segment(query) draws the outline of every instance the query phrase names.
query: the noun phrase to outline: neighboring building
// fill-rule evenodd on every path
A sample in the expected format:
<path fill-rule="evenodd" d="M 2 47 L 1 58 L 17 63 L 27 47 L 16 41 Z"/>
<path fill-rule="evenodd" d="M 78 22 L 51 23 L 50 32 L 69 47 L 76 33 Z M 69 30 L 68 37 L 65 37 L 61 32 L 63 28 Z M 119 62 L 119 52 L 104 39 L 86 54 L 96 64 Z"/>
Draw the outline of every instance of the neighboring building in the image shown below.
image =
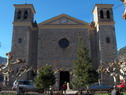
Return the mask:
<path fill-rule="evenodd" d="M 46 64 L 49 64 L 53 66 L 53 70 L 55 71 L 56 78 L 56 82 L 55 86 L 57 89 L 63 85 L 64 81 L 70 82 L 72 78 L 72 65 L 74 61 L 76 58 L 76 54 L 78 46 L 79 39 L 81 38 L 89 51 L 89 55 L 92 59 L 92 63 L 95 67 L 96 68 L 101 64 L 105 65 L 105 66 L 109 65 L 106 63 L 112 62 L 117 60 L 117 48 L 116 43 L 115 28 L 114 24 L 115 24 L 113 17 L 113 11 L 112 9 L 113 5 L 111 4 L 96 4 L 93 10 L 94 18 L 94 22 L 88 23 L 67 15 L 66 14 L 62 14 L 45 21 L 38 24 L 34 20 L 34 14 L 36 13 L 34 8 L 32 4 L 16 4 L 14 5 L 15 9 L 15 12 L 13 26 L 12 50 L 13 58 L 21 58 L 26 60 L 26 63 L 36 69 L 41 67 Z M 32 73 L 28 73 L 28 74 L 24 76 L 24 79 L 29 79 L 33 78 Z M 12 73 L 16 73 L 18 68 L 22 65 L 18 65 L 18 67 L 14 67 L 14 72 Z M 15 78 L 10 78 L 11 83 L 11 85 L 14 79 Z"/>

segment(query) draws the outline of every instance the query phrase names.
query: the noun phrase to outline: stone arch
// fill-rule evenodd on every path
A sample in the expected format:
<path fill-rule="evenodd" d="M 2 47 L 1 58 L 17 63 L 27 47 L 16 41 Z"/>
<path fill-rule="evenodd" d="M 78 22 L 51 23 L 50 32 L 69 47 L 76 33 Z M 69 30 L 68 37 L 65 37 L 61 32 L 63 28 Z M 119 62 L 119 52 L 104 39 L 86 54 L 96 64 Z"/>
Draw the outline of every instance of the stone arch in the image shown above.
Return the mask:
<path fill-rule="evenodd" d="M 104 18 L 104 15 L 103 10 L 100 10 L 100 18 Z"/>
<path fill-rule="evenodd" d="M 17 18 L 18 20 L 21 19 L 21 12 L 22 14 L 21 10 L 18 10 L 17 14 Z"/>
<path fill-rule="evenodd" d="M 28 10 L 25 10 L 24 13 L 24 19 L 27 19 L 28 17 Z"/>
<path fill-rule="evenodd" d="M 107 19 L 110 19 L 110 11 L 108 10 L 106 11 Z"/>

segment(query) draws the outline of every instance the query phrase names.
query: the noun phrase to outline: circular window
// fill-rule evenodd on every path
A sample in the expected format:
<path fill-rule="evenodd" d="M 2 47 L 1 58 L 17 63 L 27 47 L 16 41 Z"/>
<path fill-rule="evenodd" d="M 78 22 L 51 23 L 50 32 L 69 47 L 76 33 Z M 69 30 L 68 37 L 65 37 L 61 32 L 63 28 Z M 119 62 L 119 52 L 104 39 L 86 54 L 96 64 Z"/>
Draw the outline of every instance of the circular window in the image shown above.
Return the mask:
<path fill-rule="evenodd" d="M 69 44 L 69 41 L 65 38 L 61 39 L 59 41 L 59 46 L 62 48 L 67 48 Z"/>

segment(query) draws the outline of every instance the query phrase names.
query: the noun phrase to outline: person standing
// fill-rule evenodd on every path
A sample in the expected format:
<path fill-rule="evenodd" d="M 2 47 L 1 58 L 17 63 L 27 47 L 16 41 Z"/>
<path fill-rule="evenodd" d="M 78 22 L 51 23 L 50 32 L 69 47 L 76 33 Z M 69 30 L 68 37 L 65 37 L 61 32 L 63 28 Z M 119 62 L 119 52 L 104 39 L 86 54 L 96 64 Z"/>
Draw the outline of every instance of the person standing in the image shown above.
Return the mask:
<path fill-rule="evenodd" d="M 114 88 L 111 93 L 111 95 L 120 95 L 119 89 L 115 86 L 114 87 Z"/>
<path fill-rule="evenodd" d="M 67 84 L 66 81 L 63 85 L 63 87 L 64 95 L 66 95 Z"/>
<path fill-rule="evenodd" d="M 67 84 L 67 90 L 70 90 L 70 85 L 68 81 Z"/>

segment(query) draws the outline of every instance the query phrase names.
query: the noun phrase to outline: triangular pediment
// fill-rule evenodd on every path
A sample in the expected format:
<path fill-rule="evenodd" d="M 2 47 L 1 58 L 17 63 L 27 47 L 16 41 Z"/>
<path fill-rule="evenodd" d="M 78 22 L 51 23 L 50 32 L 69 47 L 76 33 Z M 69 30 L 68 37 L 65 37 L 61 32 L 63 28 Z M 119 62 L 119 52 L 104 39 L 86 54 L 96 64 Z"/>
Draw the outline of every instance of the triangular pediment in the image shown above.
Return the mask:
<path fill-rule="evenodd" d="M 38 24 L 38 26 L 45 25 L 84 25 L 88 26 L 89 24 L 83 21 L 70 16 L 65 14 L 60 14 L 62 15 L 59 15 L 50 19 L 47 20 Z"/>

